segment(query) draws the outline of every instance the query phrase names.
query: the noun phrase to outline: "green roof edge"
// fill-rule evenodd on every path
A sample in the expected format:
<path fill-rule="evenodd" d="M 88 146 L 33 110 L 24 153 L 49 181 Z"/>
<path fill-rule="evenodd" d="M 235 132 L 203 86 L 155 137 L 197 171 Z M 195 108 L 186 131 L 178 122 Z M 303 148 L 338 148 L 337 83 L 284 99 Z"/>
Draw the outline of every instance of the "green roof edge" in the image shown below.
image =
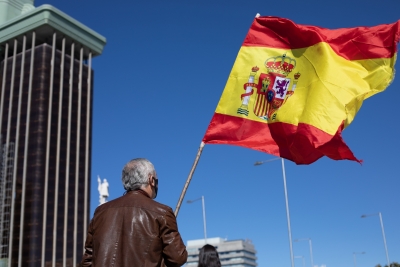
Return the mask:
<path fill-rule="evenodd" d="M 80 43 L 92 51 L 94 57 L 101 54 L 106 43 L 106 38 L 91 29 L 73 18 L 54 7 L 50 5 L 46 4 L 38 7 L 30 11 L 12 19 L 0 25 L 0 44 L 17 37 L 27 32 L 32 31 L 44 25 L 48 25 L 57 31 L 62 33 L 68 36 L 72 39 Z"/>

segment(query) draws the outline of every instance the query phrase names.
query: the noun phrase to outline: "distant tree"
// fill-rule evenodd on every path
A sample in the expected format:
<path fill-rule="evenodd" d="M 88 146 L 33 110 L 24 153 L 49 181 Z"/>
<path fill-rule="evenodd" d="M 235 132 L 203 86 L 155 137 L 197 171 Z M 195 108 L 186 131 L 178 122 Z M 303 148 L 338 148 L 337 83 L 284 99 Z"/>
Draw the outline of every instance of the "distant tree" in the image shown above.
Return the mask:
<path fill-rule="evenodd" d="M 400 267 L 400 264 L 396 262 L 392 262 L 390 265 L 390 267 Z M 374 267 L 382 267 L 382 265 L 378 264 Z M 389 267 L 386 265 L 384 265 L 384 267 Z"/>

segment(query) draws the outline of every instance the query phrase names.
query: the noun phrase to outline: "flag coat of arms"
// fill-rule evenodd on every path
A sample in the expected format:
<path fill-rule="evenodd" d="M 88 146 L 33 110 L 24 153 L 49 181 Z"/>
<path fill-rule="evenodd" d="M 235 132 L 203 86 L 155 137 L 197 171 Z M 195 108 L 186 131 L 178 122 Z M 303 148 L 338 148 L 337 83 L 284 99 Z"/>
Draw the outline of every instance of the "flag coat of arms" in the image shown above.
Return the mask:
<path fill-rule="evenodd" d="M 353 120 L 365 99 L 386 89 L 394 77 L 394 68 L 397 52 L 397 44 L 400 38 L 400 21 L 390 24 L 367 27 L 332 29 L 297 24 L 287 19 L 275 17 L 257 17 L 253 22 L 238 54 L 219 102 L 203 139 L 203 143 L 237 145 L 261 151 L 291 160 L 298 164 L 309 164 L 324 156 L 337 160 L 347 159 L 360 162 L 342 139 L 341 133 Z"/>

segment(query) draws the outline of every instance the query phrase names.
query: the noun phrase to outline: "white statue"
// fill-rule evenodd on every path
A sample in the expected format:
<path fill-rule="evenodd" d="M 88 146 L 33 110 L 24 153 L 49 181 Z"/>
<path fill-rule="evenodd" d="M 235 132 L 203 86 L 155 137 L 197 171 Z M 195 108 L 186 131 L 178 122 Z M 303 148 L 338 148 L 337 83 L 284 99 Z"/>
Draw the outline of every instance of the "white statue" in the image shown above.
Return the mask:
<path fill-rule="evenodd" d="M 109 185 L 106 179 L 103 179 L 103 183 L 102 183 L 100 178 L 98 175 L 98 184 L 99 198 L 99 205 L 104 204 L 106 202 L 109 195 L 109 193 L 108 189 Z"/>

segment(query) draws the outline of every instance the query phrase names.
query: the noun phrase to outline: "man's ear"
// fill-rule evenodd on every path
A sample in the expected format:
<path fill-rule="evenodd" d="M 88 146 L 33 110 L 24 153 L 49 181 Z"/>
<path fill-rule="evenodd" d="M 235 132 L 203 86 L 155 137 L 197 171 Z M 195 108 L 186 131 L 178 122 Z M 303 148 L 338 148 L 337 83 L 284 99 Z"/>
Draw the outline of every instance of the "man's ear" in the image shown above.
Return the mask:
<path fill-rule="evenodd" d="M 154 187 L 155 186 L 155 182 L 153 178 L 153 175 L 149 174 L 149 179 L 148 177 L 149 185 L 150 185 Z"/>

